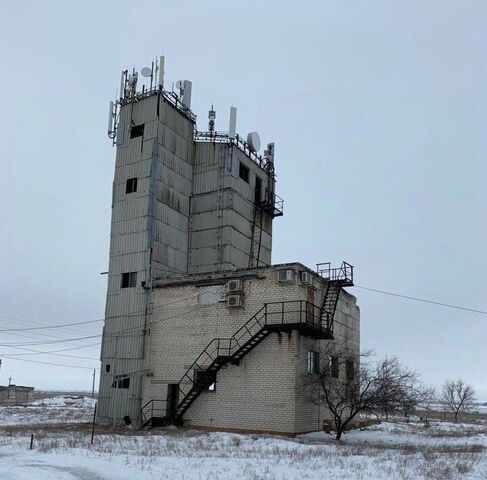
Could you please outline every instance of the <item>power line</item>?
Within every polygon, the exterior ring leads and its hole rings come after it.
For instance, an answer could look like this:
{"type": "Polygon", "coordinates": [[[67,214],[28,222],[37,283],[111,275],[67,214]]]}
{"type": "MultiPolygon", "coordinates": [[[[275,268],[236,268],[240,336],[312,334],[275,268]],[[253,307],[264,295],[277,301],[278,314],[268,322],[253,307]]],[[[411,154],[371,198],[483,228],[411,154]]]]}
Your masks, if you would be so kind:
{"type": "Polygon", "coordinates": [[[32,363],[38,364],[42,364],[70,368],[86,369],[90,370],[94,370],[96,368],[90,367],[85,367],[72,365],[60,364],[49,362],[38,361],[26,359],[22,359],[8,356],[8,355],[1,354],[0,357],[18,361],[22,361],[32,363]]]}
{"type": "Polygon", "coordinates": [[[27,345],[25,346],[36,345],[51,344],[68,342],[101,337],[101,335],[94,335],[92,336],[87,336],[61,340],[42,341],[36,342],[20,342],[12,343],[0,344],[0,346],[20,346],[27,345]]]}
{"type": "Polygon", "coordinates": [[[5,355],[13,356],[40,355],[44,354],[58,356],[74,358],[81,359],[85,359],[99,361],[99,359],[92,357],[80,356],[65,354],[51,352],[47,351],[47,352],[35,350],[30,349],[21,347],[12,346],[7,347],[8,348],[25,351],[30,353],[9,353],[5,355]]]}
{"type": "Polygon", "coordinates": [[[46,329],[61,328],[73,326],[77,325],[90,324],[92,323],[104,321],[104,319],[97,319],[95,320],[66,324],[47,326],[31,327],[16,329],[0,329],[0,332],[13,332],[24,331],[39,330],[46,329]]]}
{"type": "Polygon", "coordinates": [[[55,353],[59,352],[68,351],[77,350],[94,346],[98,346],[101,345],[101,342],[97,342],[99,343],[96,343],[85,345],[69,348],[62,349],[58,350],[54,350],[54,351],[51,350],[47,353],[55,353]]]}
{"type": "Polygon", "coordinates": [[[435,301],[401,294],[396,293],[392,292],[355,285],[355,287],[362,289],[379,293],[411,300],[450,308],[482,314],[487,315],[487,311],[480,310],[467,307],[459,306],[435,301]]]}

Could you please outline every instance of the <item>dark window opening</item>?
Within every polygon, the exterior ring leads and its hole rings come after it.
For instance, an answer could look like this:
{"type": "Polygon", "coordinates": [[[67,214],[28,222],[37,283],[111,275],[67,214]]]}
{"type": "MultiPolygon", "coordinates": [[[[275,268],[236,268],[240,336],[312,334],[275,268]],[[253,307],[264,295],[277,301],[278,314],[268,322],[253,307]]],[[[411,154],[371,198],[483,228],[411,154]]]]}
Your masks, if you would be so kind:
{"type": "Polygon", "coordinates": [[[131,178],[127,179],[126,184],[126,194],[128,194],[133,193],[137,191],[137,177],[133,177],[135,178],[131,178]]]}
{"type": "Polygon", "coordinates": [[[347,360],[346,363],[346,377],[349,381],[354,379],[355,373],[354,361],[352,360],[347,360]]]}
{"type": "Polygon", "coordinates": [[[203,390],[214,392],[216,389],[216,374],[212,372],[208,372],[205,370],[194,370],[194,381],[195,385],[202,387],[203,390]]]}
{"type": "Polygon", "coordinates": [[[106,367],[106,372],[108,373],[110,372],[110,368],[111,368],[110,364],[106,364],[106,365],[105,369],[106,367]]]}
{"type": "Polygon", "coordinates": [[[130,378],[128,377],[120,379],[115,379],[112,384],[112,388],[115,388],[128,389],[130,385],[130,378]]]}
{"type": "Polygon", "coordinates": [[[249,183],[250,169],[246,166],[241,162],[240,161],[239,170],[239,177],[245,181],[245,182],[249,183]]]}
{"type": "Polygon", "coordinates": [[[140,124],[140,125],[133,126],[130,131],[130,139],[138,137],[143,136],[144,130],[144,124],[140,124]]]}
{"type": "Polygon", "coordinates": [[[338,357],[334,356],[331,356],[329,359],[329,363],[330,373],[333,378],[338,378],[339,376],[339,368],[338,357]]]}
{"type": "Polygon", "coordinates": [[[319,353],[314,351],[308,351],[307,360],[307,373],[314,374],[318,374],[319,372],[319,353]]]}
{"type": "Polygon", "coordinates": [[[136,287],[137,279],[137,272],[128,272],[122,274],[121,288],[127,288],[136,287]]]}
{"type": "Polygon", "coordinates": [[[256,176],[255,185],[254,199],[254,203],[258,205],[262,202],[262,179],[256,176]]]}

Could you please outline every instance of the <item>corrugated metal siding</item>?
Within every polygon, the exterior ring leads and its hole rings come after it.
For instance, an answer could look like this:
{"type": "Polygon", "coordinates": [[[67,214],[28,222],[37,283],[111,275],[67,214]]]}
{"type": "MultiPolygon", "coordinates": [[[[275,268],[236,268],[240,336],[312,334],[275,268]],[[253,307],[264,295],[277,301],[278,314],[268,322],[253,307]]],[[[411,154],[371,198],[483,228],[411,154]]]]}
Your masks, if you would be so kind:
{"type": "Polygon", "coordinates": [[[105,329],[102,356],[103,362],[112,361],[112,369],[109,374],[103,372],[100,382],[100,409],[99,418],[120,423],[124,415],[139,416],[141,392],[141,374],[131,376],[131,384],[129,390],[110,387],[113,375],[140,371],[144,369],[143,357],[145,314],[148,293],[140,285],[147,277],[150,264],[150,245],[153,249],[152,265],[158,271],[187,271],[187,259],[189,199],[192,190],[193,124],[165,102],[160,96],[152,96],[135,104],[122,107],[120,117],[125,124],[123,142],[117,151],[114,186],[108,286],[105,329]],[[131,271],[137,271],[137,287],[121,289],[121,273],[131,271]],[[138,179],[137,192],[125,195],[126,179],[134,177],[138,179]],[[130,139],[130,126],[144,123],[144,136],[130,139]],[[153,240],[148,239],[153,224],[153,240]],[[155,138],[161,143],[158,148],[154,144],[155,138]],[[157,179],[154,185],[151,179],[155,174],[157,179]],[[159,120],[156,112],[159,101],[159,120]],[[151,210],[154,219],[149,221],[151,210]]]}

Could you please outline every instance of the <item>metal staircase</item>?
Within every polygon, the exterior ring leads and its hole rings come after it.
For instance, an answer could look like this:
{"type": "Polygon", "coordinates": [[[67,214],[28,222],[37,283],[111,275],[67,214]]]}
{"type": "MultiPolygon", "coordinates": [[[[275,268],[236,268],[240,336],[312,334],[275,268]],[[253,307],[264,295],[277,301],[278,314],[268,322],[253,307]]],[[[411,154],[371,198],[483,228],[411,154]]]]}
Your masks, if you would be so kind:
{"type": "Polygon", "coordinates": [[[348,286],[353,286],[353,266],[343,261],[341,267],[335,268],[331,268],[331,263],[321,263],[317,264],[317,272],[326,282],[325,292],[323,298],[320,316],[322,321],[330,323],[332,331],[333,329],[333,321],[336,310],[341,289],[348,286]]]}
{"type": "Polygon", "coordinates": [[[142,427],[172,424],[181,425],[185,413],[202,391],[209,389],[215,383],[218,370],[227,365],[239,365],[242,359],[272,332],[289,332],[296,330],[305,335],[320,339],[333,339],[333,318],[336,308],[340,291],[343,286],[353,285],[353,267],[344,262],[338,270],[325,267],[317,272],[328,282],[321,307],[307,301],[302,300],[267,303],[258,311],[230,338],[214,338],[186,371],[167,400],[151,400],[141,408],[142,427]]]}

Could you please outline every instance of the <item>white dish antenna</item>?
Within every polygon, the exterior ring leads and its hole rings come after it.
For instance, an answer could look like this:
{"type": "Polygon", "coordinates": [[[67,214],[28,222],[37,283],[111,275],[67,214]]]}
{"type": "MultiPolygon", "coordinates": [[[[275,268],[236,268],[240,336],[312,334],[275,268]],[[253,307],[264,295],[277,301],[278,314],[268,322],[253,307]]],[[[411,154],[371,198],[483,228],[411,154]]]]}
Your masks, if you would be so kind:
{"type": "Polygon", "coordinates": [[[152,77],[152,69],[148,67],[143,67],[141,70],[141,75],[144,77],[148,78],[152,77]]]}
{"type": "Polygon", "coordinates": [[[255,131],[253,132],[248,133],[247,138],[247,142],[249,145],[251,151],[256,152],[260,149],[261,145],[260,135],[255,131]]]}

